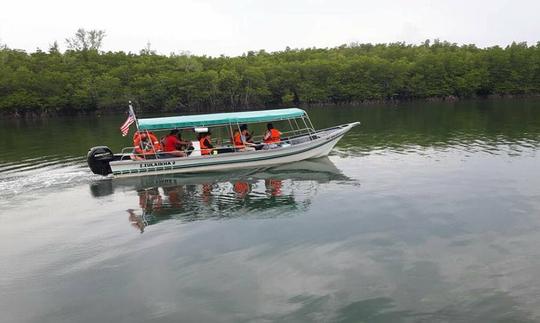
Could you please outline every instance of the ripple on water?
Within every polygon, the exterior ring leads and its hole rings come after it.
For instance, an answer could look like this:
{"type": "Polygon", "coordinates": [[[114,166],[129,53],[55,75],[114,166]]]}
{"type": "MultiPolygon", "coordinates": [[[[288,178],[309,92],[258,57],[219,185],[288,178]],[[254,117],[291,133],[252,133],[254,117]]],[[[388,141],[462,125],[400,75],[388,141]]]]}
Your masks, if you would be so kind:
{"type": "Polygon", "coordinates": [[[45,157],[25,159],[16,163],[6,163],[0,164],[0,205],[8,206],[14,198],[20,195],[25,195],[26,200],[29,192],[40,191],[70,187],[89,181],[93,177],[84,163],[82,158],[78,157],[71,157],[63,158],[56,156],[47,156],[45,157]]]}
{"type": "Polygon", "coordinates": [[[343,141],[339,143],[332,153],[342,157],[358,157],[372,155],[399,154],[399,155],[414,154],[418,154],[422,156],[427,156],[434,150],[438,152],[458,152],[470,154],[481,153],[492,155],[507,155],[511,157],[516,156],[533,153],[540,148],[540,139],[536,136],[529,136],[511,137],[503,134],[495,135],[488,135],[484,133],[471,133],[463,131],[453,131],[443,138],[427,134],[413,134],[407,133],[403,134],[384,132],[376,135],[368,134],[361,134],[359,130],[345,137],[343,141]]]}

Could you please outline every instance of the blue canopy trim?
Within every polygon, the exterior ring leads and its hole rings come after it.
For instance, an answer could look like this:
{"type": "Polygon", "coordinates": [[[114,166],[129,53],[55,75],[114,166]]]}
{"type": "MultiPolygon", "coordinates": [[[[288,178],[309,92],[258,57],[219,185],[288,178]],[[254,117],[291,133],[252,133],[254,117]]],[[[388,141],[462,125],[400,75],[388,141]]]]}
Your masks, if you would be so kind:
{"type": "Polygon", "coordinates": [[[167,117],[153,118],[138,119],[139,130],[161,130],[178,128],[203,127],[242,123],[269,122],[274,121],[291,119],[301,117],[307,113],[304,110],[296,108],[291,108],[287,109],[282,109],[255,111],[208,114],[167,117]]]}

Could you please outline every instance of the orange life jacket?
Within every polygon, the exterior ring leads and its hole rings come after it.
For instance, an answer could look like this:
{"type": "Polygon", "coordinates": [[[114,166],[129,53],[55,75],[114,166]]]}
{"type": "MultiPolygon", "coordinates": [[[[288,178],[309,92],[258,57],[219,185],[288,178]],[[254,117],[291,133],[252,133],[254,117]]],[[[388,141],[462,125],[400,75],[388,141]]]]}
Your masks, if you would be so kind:
{"type": "Polygon", "coordinates": [[[270,129],[270,137],[264,140],[264,143],[274,143],[279,142],[281,141],[280,137],[281,133],[278,130],[274,129],[270,129]]]}
{"type": "Polygon", "coordinates": [[[133,144],[135,148],[135,152],[140,155],[152,155],[156,153],[161,150],[161,146],[159,141],[155,134],[151,132],[145,133],[147,132],[136,132],[133,139],[133,144]],[[149,140],[152,144],[148,147],[144,147],[142,135],[147,135],[149,140]]]}
{"type": "Polygon", "coordinates": [[[234,147],[237,148],[241,148],[239,149],[245,148],[245,146],[242,140],[241,135],[240,133],[236,133],[238,134],[234,135],[233,142],[234,140],[234,147]]]}
{"type": "Polygon", "coordinates": [[[213,150],[205,145],[205,142],[207,139],[206,135],[199,140],[199,142],[202,156],[203,155],[207,155],[211,154],[212,151],[213,150]]]}

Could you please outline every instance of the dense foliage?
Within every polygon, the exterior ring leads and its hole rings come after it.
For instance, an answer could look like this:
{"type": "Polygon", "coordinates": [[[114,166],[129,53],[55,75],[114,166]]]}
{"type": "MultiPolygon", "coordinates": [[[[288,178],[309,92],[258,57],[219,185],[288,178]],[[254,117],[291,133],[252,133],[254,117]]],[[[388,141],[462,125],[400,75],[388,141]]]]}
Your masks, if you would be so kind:
{"type": "Polygon", "coordinates": [[[441,97],[465,97],[514,94],[540,94],[540,43],[530,47],[524,43],[515,43],[504,48],[497,46],[483,49],[470,45],[459,46],[445,42],[427,42],[421,45],[410,45],[402,43],[372,45],[368,44],[354,44],[327,49],[292,49],[271,53],[263,51],[251,52],[239,57],[216,57],[181,55],[158,55],[148,49],[136,54],[120,52],[100,52],[94,48],[71,49],[62,54],[55,45],[47,52],[39,51],[32,53],[0,47],[0,113],[18,113],[112,111],[125,107],[128,100],[133,100],[143,111],[165,111],[206,108],[239,109],[249,106],[277,106],[299,104],[336,103],[441,97]]]}

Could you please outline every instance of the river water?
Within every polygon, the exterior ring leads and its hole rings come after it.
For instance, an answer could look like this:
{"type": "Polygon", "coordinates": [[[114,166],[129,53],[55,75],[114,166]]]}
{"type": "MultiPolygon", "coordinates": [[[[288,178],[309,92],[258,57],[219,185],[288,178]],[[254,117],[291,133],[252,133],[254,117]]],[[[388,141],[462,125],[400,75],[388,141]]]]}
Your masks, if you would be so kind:
{"type": "Polygon", "coordinates": [[[341,140],[329,157],[275,168],[199,175],[147,177],[113,181],[100,179],[87,170],[84,156],[88,147],[106,143],[115,150],[130,143],[118,133],[123,116],[95,118],[62,118],[37,121],[3,120],[0,125],[0,322],[292,322],[521,322],[540,321],[540,100],[505,100],[449,103],[418,103],[395,106],[331,107],[308,110],[317,128],[359,120],[363,123],[341,140]]]}

